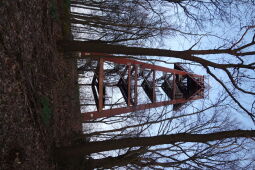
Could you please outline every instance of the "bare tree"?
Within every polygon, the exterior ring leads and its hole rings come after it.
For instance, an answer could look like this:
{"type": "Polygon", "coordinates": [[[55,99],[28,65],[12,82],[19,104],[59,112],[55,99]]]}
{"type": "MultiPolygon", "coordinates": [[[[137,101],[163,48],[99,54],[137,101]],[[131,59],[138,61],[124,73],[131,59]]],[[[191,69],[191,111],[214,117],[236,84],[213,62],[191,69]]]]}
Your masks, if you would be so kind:
{"type": "Polygon", "coordinates": [[[139,55],[150,56],[154,56],[169,57],[181,59],[193,62],[198,64],[206,69],[207,73],[213,77],[226,91],[239,108],[245,113],[249,115],[252,120],[255,121],[254,116],[253,110],[245,107],[237,98],[233,92],[233,90],[237,90],[242,93],[254,96],[254,90],[255,90],[253,85],[255,80],[254,76],[255,63],[248,58],[255,54],[255,52],[252,47],[254,47],[255,43],[254,35],[251,41],[245,44],[241,44],[242,40],[248,32],[254,29],[254,27],[248,27],[238,41],[234,42],[230,47],[217,48],[201,50],[194,50],[191,48],[187,50],[182,51],[178,51],[162,49],[148,48],[134,47],[130,47],[122,45],[115,45],[100,43],[91,42],[71,41],[63,41],[59,43],[60,47],[64,50],[71,51],[78,51],[99,52],[113,54],[139,55]],[[230,86],[226,83],[211,70],[212,68],[221,71],[226,74],[227,78],[230,82],[230,86]],[[216,62],[210,59],[210,55],[215,55],[216,59],[220,55],[224,55],[226,56],[223,61],[216,62]],[[246,86],[242,85],[242,81],[246,81],[246,86]],[[251,84],[247,84],[248,82],[251,84]]]}
{"type": "MultiPolygon", "coordinates": [[[[196,147],[201,149],[201,148],[205,147],[206,148],[198,151],[195,150],[194,156],[188,156],[188,159],[194,159],[196,155],[199,158],[206,159],[203,156],[205,149],[208,151],[214,147],[226,147],[229,145],[239,145],[234,142],[227,139],[250,138],[255,137],[255,131],[251,130],[234,130],[232,131],[226,131],[204,134],[178,133],[176,134],[164,135],[149,137],[125,138],[121,139],[100,141],[80,144],[80,145],[61,148],[56,150],[56,154],[58,159],[65,159],[69,157],[74,157],[78,155],[88,154],[119,149],[123,148],[132,147],[144,147],[157,145],[168,144],[174,145],[182,143],[190,143],[188,142],[197,143],[201,143],[205,145],[196,147]],[[223,142],[216,143],[218,141],[225,141],[223,145],[216,145],[221,143],[223,142]],[[213,142],[212,144],[209,142],[213,142]],[[199,157],[200,153],[202,153],[199,157]],[[204,146],[207,145],[207,147],[204,146]]],[[[166,148],[157,149],[155,148],[148,151],[152,153],[150,154],[155,154],[161,158],[168,157],[167,154],[164,157],[164,153],[160,155],[160,153],[156,150],[168,150],[167,146],[166,148]]],[[[219,152],[225,153],[230,147],[230,150],[235,150],[231,146],[226,149],[219,152]]],[[[184,154],[190,151],[180,149],[184,154]]],[[[159,163],[154,162],[154,166],[160,165],[160,161],[159,163]]],[[[153,164],[153,162],[147,161],[148,165],[153,164]]],[[[153,157],[149,156],[148,160],[153,160],[153,157]]],[[[213,164],[213,162],[209,162],[208,165],[213,164]]],[[[184,162],[189,160],[182,160],[184,162]]],[[[146,161],[144,164],[146,165],[146,161]]]]}
{"type": "Polygon", "coordinates": [[[215,36],[224,39],[228,39],[228,37],[224,37],[215,33],[212,34],[210,28],[219,27],[220,24],[223,29],[227,24],[239,29],[240,29],[248,25],[254,25],[254,15],[252,12],[254,9],[254,2],[245,0],[241,1],[229,0],[225,1],[211,0],[207,1],[187,0],[137,0],[133,1],[113,0],[90,1],[86,0],[73,0],[71,3],[72,7],[77,8],[79,12],[73,12],[71,21],[74,23],[73,28],[73,33],[78,33],[76,38],[91,40],[92,39],[100,40],[112,43],[135,42],[140,45],[142,41],[154,40],[154,44],[156,39],[160,40],[174,36],[177,34],[181,35],[185,37],[190,36],[194,37],[195,36],[215,36]]]}
{"type": "MultiPolygon", "coordinates": [[[[90,168],[106,168],[127,167],[131,169],[140,169],[144,167],[156,169],[163,169],[168,167],[201,169],[205,168],[232,169],[242,165],[244,159],[248,159],[242,154],[246,151],[245,147],[252,141],[246,138],[254,138],[254,131],[235,130],[240,127],[228,128],[234,124],[223,125],[224,120],[214,122],[216,118],[207,119],[207,121],[201,121],[201,115],[191,122],[185,119],[214,108],[216,113],[226,114],[221,107],[219,103],[230,97],[233,103],[226,104],[241,113],[246,113],[255,123],[254,107],[255,81],[254,72],[255,64],[252,58],[255,54],[254,47],[255,42],[253,13],[247,7],[254,7],[254,1],[237,1],[233,0],[221,1],[214,0],[202,1],[180,0],[160,0],[126,1],[122,4],[118,1],[102,0],[104,1],[72,1],[72,6],[85,9],[91,9],[91,13],[72,13],[73,31],[77,33],[95,34],[84,40],[96,39],[101,41],[80,42],[76,41],[63,41],[58,44],[62,50],[73,51],[98,52],[116,54],[120,57],[128,57],[141,59],[141,55],[153,57],[145,60],[155,61],[154,56],[160,56],[159,61],[166,62],[165,57],[175,58],[187,61],[192,64],[199,65],[226,91],[227,95],[217,103],[187,114],[163,117],[172,110],[166,108],[166,112],[154,110],[141,114],[132,113],[127,115],[119,115],[109,119],[101,119],[93,122],[109,124],[119,123],[125,125],[118,128],[85,134],[96,139],[92,142],[64,148],[59,148],[56,153],[60,153],[64,158],[70,156],[99,153],[104,156],[100,159],[91,158],[86,162],[90,168]],[[196,43],[186,50],[179,51],[164,49],[133,47],[112,44],[134,41],[145,40],[152,37],[177,34],[185,36],[191,36],[196,43]],[[222,22],[221,28],[228,24],[236,25],[239,32],[233,39],[209,33],[205,25],[209,24],[212,28],[217,21],[222,22]],[[220,45],[212,44],[209,49],[198,48],[202,37],[216,37],[224,42],[220,45]],[[252,101],[248,105],[241,100],[240,95],[249,96],[252,101]],[[101,152],[117,149],[117,156],[113,157],[101,152]],[[154,129],[156,125],[158,134],[151,135],[149,129],[154,129]],[[138,119],[129,121],[131,116],[138,119]],[[119,56],[119,54],[129,55],[131,56],[119,56]],[[179,122],[174,126],[175,119],[179,122]],[[196,36],[200,37],[197,41],[196,36]],[[164,11],[172,11],[167,13],[164,11]]],[[[249,166],[254,166],[252,160],[248,160],[249,166]]],[[[141,47],[141,42],[136,44],[141,47]]]]}
{"type": "Polygon", "coordinates": [[[128,42],[138,43],[147,39],[154,37],[160,37],[172,30],[168,23],[163,21],[154,15],[151,15],[148,11],[141,7],[142,6],[144,7],[148,5],[147,3],[139,1],[125,1],[121,0],[117,1],[107,0],[102,1],[72,1],[71,3],[72,7],[77,8],[78,12],[71,12],[71,22],[73,25],[72,30],[75,35],[77,35],[76,39],[90,39],[99,40],[103,42],[109,42],[113,43],[128,42]],[[88,12],[79,12],[80,11],[85,11],[90,11],[88,12]]]}
{"type": "MultiPolygon", "coordinates": [[[[149,110],[143,113],[138,113],[136,117],[134,112],[129,115],[121,115],[118,124],[122,123],[122,127],[108,130],[93,132],[89,134],[85,134],[85,136],[95,138],[91,143],[108,141],[112,141],[114,146],[118,146],[118,142],[128,138],[130,141],[123,143],[130,143],[134,139],[139,145],[130,146],[119,148],[112,154],[105,152],[95,151],[90,158],[84,161],[85,168],[92,168],[114,169],[118,167],[123,167],[133,169],[141,169],[145,167],[153,169],[163,169],[168,167],[183,168],[214,168],[222,169],[222,167],[228,168],[232,166],[240,166],[243,168],[242,160],[245,159],[252,165],[253,165],[246,152],[249,152],[248,148],[253,148],[248,145],[252,140],[243,139],[238,137],[232,138],[211,142],[210,141],[199,143],[188,140],[193,140],[193,136],[188,136],[195,134],[208,134],[208,136],[214,134],[220,138],[221,131],[237,131],[233,129],[238,129],[237,122],[231,122],[230,117],[226,117],[220,113],[227,109],[228,102],[225,101],[227,95],[223,94],[219,99],[212,103],[201,103],[199,109],[194,105],[193,112],[188,112],[189,109],[185,109],[180,112],[174,114],[166,108],[165,111],[149,110]],[[158,143],[161,138],[153,138],[159,136],[169,136],[168,144],[161,145],[162,143],[150,145],[145,144],[141,139],[155,139],[158,143]],[[176,136],[188,134],[187,141],[171,142],[176,133],[176,136]]],[[[98,120],[97,122],[111,124],[115,122],[113,118],[108,118],[102,121],[98,120]]],[[[88,153],[80,148],[81,152],[76,155],[86,155],[88,153]]],[[[78,145],[74,145],[77,149],[83,145],[82,143],[78,145]]],[[[199,138],[206,140],[203,135],[201,136],[198,135],[199,138]]],[[[57,155],[63,155],[63,153],[57,153],[57,155]]],[[[97,149],[102,147],[98,144],[97,149]]],[[[252,131],[246,131],[252,134],[252,131]]],[[[87,148],[93,148],[92,145],[87,148]]],[[[76,157],[75,154],[70,157],[76,157]]],[[[89,151],[89,154],[93,152],[89,151]]],[[[66,148],[61,149],[66,150],[66,148]]]]}

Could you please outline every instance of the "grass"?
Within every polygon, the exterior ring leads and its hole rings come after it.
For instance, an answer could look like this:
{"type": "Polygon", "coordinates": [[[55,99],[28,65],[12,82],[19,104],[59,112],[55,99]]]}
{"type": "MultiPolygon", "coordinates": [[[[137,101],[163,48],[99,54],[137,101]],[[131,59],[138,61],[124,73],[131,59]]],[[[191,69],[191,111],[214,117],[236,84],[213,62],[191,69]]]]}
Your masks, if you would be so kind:
{"type": "Polygon", "coordinates": [[[62,29],[64,38],[69,39],[70,39],[71,34],[71,30],[70,17],[71,17],[70,12],[70,7],[71,3],[70,0],[64,0],[62,8],[62,29]]]}
{"type": "Polygon", "coordinates": [[[41,96],[40,99],[40,103],[42,107],[41,114],[40,113],[43,123],[47,126],[49,126],[50,121],[53,113],[52,112],[50,101],[48,97],[46,96],[41,96]]]}
{"type": "Polygon", "coordinates": [[[53,0],[50,2],[50,6],[49,13],[52,19],[57,20],[59,19],[59,13],[58,15],[57,5],[55,0],[53,0]]]}

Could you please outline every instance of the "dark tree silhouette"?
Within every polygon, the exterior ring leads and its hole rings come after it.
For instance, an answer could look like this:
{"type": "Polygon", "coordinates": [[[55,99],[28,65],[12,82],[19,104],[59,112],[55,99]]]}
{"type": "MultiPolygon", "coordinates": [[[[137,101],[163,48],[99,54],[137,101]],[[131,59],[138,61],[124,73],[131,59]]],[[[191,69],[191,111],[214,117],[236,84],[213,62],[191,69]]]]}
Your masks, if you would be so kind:
{"type": "Polygon", "coordinates": [[[249,82],[253,82],[254,78],[252,75],[255,69],[255,63],[252,61],[243,61],[249,56],[255,55],[255,51],[251,48],[255,46],[255,35],[250,42],[243,45],[239,45],[240,41],[246,34],[250,29],[254,29],[254,27],[249,27],[238,41],[234,43],[228,48],[222,48],[202,50],[196,50],[190,49],[182,51],[178,51],[163,49],[148,48],[136,47],[130,47],[122,45],[117,45],[91,42],[87,41],[63,41],[59,42],[59,46],[62,50],[67,51],[75,51],[98,52],[112,54],[138,55],[149,56],[156,56],[176,58],[194,62],[200,65],[205,68],[209,75],[211,75],[215,80],[219,82],[229,95],[232,99],[245,113],[249,115],[251,119],[255,122],[255,116],[252,109],[247,109],[234,95],[231,91],[231,88],[226,85],[220,78],[211,71],[211,68],[218,69],[224,72],[227,76],[230,81],[232,86],[236,89],[245,94],[255,95],[254,91],[254,87],[246,87],[240,86],[241,79],[245,79],[246,83],[249,82]],[[220,55],[226,55],[225,61],[221,62],[216,62],[202,56],[213,55],[220,55]],[[235,60],[238,59],[239,61],[235,60]]]}

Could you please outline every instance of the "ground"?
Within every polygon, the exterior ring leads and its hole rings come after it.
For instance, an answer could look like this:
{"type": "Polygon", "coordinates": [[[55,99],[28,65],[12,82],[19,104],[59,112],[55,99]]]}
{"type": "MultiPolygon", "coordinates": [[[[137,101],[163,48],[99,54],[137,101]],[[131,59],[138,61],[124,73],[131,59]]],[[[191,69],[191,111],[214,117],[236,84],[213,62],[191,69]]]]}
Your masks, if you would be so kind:
{"type": "Polygon", "coordinates": [[[12,170],[17,169],[31,170],[29,169],[40,169],[44,170],[59,169],[52,155],[55,146],[59,146],[68,145],[72,142],[72,138],[80,134],[81,130],[81,125],[77,81],[76,62],[73,58],[74,54],[64,54],[57,46],[57,41],[71,37],[69,33],[70,28],[67,21],[66,9],[68,8],[68,0],[0,0],[0,146],[1,150],[0,165],[1,170],[8,169],[12,170]]]}

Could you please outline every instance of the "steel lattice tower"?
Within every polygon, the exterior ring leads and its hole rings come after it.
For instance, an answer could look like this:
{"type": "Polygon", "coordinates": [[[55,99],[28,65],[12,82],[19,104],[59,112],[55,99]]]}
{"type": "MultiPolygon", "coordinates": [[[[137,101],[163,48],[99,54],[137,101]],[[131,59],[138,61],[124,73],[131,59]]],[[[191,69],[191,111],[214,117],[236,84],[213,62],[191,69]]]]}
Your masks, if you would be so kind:
{"type": "MultiPolygon", "coordinates": [[[[92,82],[89,85],[92,90],[95,105],[97,110],[88,112],[82,114],[83,121],[86,121],[104,117],[110,117],[115,115],[143,110],[173,104],[173,110],[178,110],[185,104],[193,100],[204,98],[205,87],[204,76],[194,74],[186,69],[181,64],[174,64],[174,69],[163,67],[142,62],[135,60],[99,53],[82,53],[80,57],[85,58],[92,57],[96,64],[93,74],[92,82]],[[105,62],[110,62],[115,64],[115,66],[121,65],[122,69],[115,67],[111,71],[118,75],[116,78],[116,82],[115,86],[118,87],[121,94],[126,104],[119,107],[110,107],[106,108],[106,98],[107,94],[106,90],[107,84],[104,79],[107,78],[106,71],[104,67],[105,62]],[[138,90],[140,86],[148,98],[149,99],[147,103],[139,103],[138,100],[139,95],[138,90]],[[167,100],[161,101],[158,99],[157,90],[160,89],[167,96],[167,100]],[[158,71],[162,73],[160,77],[155,76],[158,71]]],[[[82,67],[81,67],[77,70],[84,71],[82,67]]]]}

